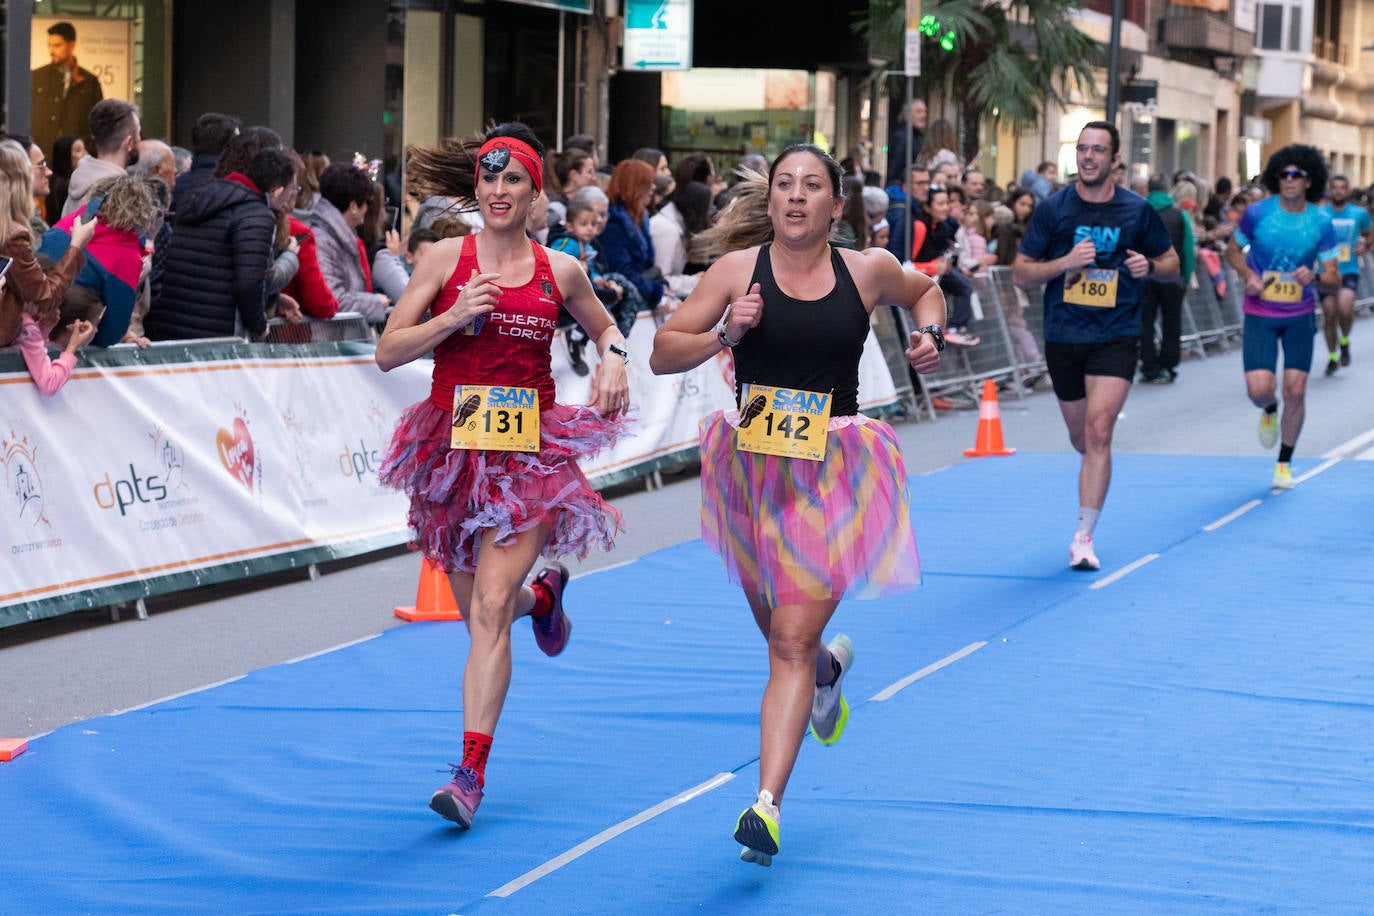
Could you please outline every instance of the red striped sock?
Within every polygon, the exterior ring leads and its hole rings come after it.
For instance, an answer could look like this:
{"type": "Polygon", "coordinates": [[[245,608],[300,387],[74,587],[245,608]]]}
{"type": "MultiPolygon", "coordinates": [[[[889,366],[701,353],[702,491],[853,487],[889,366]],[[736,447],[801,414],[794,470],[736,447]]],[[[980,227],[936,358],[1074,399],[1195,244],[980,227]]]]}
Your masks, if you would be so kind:
{"type": "Polygon", "coordinates": [[[464,731],[464,748],[461,766],[472,768],[477,774],[479,786],[485,786],[484,772],[493,739],[490,735],[474,732],[464,731]]]}

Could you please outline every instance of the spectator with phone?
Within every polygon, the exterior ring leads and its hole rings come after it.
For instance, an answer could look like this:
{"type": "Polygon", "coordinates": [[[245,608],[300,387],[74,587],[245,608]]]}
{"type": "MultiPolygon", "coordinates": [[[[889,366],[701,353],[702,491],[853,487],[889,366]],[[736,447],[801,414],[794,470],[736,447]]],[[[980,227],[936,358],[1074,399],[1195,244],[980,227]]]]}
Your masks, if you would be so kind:
{"type": "Polygon", "coordinates": [[[157,340],[250,335],[259,341],[267,336],[266,282],[277,221],[269,203],[270,195],[294,184],[295,167],[286,152],[272,145],[261,147],[240,171],[239,149],[257,141],[240,134],[229,146],[220,165],[232,168],[225,177],[212,180],[177,213],[176,224],[165,249],[158,253],[162,270],[153,272],[152,305],[143,325],[149,338],[157,340]]]}
{"type": "Polygon", "coordinates": [[[89,118],[90,132],[94,139],[95,153],[82,158],[70,180],[67,199],[63,206],[62,217],[68,216],[83,207],[97,182],[124,174],[127,168],[138,160],[141,137],[141,125],[137,107],[131,103],[116,99],[102,99],[91,109],[89,118]]]}
{"type": "Polygon", "coordinates": [[[63,218],[44,237],[40,253],[55,260],[69,244],[77,221],[89,221],[93,226],[94,235],[85,247],[86,262],[74,279],[74,285],[92,290],[106,306],[93,341],[95,346],[106,347],[122,342],[130,325],[144,268],[145,249],[142,239],[152,233],[163,209],[149,184],[160,180],[122,175],[98,183],[82,210],[63,218]]]}
{"type": "Polygon", "coordinates": [[[0,255],[13,260],[6,274],[6,288],[0,295],[0,346],[10,345],[19,336],[22,325],[21,315],[27,313],[40,322],[55,321],[63,297],[76,274],[85,262],[84,247],[95,231],[92,222],[78,223],[71,233],[67,248],[60,253],[53,268],[46,272],[38,262],[29,221],[33,211],[33,166],[27,151],[14,141],[0,141],[0,255]]]}

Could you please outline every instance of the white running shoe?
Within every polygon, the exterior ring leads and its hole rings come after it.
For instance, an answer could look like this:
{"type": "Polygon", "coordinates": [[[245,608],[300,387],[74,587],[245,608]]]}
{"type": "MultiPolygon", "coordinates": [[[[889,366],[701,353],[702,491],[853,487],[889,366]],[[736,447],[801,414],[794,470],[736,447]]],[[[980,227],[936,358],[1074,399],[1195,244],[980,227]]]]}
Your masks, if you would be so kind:
{"type": "Polygon", "coordinates": [[[1076,570],[1093,571],[1100,569],[1100,563],[1094,552],[1093,542],[1090,536],[1078,532],[1071,543],[1069,550],[1071,568],[1076,570]]]}
{"type": "Polygon", "coordinates": [[[1286,462],[1279,462],[1276,466],[1272,479],[1271,487],[1275,490],[1290,490],[1294,488],[1295,482],[1292,473],[1290,464],[1286,462]]]}
{"type": "Polygon", "coordinates": [[[849,638],[844,634],[838,634],[827,647],[840,667],[840,673],[832,685],[815,687],[810,723],[812,734],[823,744],[832,744],[838,741],[843,732],[849,716],[849,707],[841,692],[842,681],[852,664],[854,656],[854,648],[849,638]]]}
{"type": "Polygon", "coordinates": [[[1261,415],[1258,430],[1259,441],[1264,448],[1273,448],[1278,442],[1280,430],[1278,413],[1261,410],[1261,415]]]}

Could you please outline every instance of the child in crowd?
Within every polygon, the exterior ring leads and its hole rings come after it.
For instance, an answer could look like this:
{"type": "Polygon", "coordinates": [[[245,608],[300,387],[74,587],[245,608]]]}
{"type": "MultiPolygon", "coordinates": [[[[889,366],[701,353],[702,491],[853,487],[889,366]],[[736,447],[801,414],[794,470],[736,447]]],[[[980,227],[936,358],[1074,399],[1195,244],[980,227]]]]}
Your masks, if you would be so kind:
{"type": "Polygon", "coordinates": [[[975,201],[966,208],[960,229],[956,235],[956,243],[959,249],[959,266],[969,276],[984,276],[988,266],[996,264],[998,259],[996,254],[990,254],[988,240],[991,236],[994,219],[994,207],[985,201],[975,201]]]}
{"type": "MultiPolygon", "coordinates": [[[[587,272],[598,297],[616,319],[619,326],[618,308],[625,300],[624,287],[602,276],[594,264],[598,253],[592,243],[597,237],[600,224],[596,209],[586,200],[570,200],[567,205],[566,224],[567,234],[553,241],[552,248],[578,258],[587,272]]],[[[578,325],[573,322],[567,329],[567,345],[572,366],[579,375],[587,376],[589,369],[581,355],[586,339],[578,325]]]]}
{"type": "Polygon", "coordinates": [[[33,380],[43,395],[52,396],[66,384],[76,364],[76,353],[87,346],[94,338],[105,307],[96,293],[87,288],[74,285],[69,287],[62,303],[60,315],[55,325],[47,328],[27,312],[22,317],[22,329],[17,341],[33,380]],[[65,348],[55,361],[50,358],[46,345],[48,339],[65,348]]]}
{"type": "Polygon", "coordinates": [[[870,234],[868,245],[869,248],[886,248],[890,237],[890,226],[886,218],[881,218],[869,228],[870,234]]]}

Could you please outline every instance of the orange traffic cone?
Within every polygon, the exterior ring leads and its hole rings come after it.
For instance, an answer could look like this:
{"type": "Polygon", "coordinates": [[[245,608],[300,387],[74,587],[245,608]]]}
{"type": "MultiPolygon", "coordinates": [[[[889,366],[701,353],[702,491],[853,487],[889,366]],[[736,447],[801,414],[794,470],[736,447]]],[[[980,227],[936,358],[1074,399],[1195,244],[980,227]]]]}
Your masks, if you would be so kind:
{"type": "Polygon", "coordinates": [[[455,621],[463,619],[448,578],[440,565],[426,556],[422,564],[415,607],[395,607],[394,615],[407,621],[430,620],[455,621]]]}
{"type": "Polygon", "coordinates": [[[1006,456],[1014,454],[1015,450],[1004,447],[996,385],[992,379],[986,379],[984,385],[980,404],[979,421],[975,446],[964,451],[964,455],[970,457],[995,456],[1006,456]]]}

